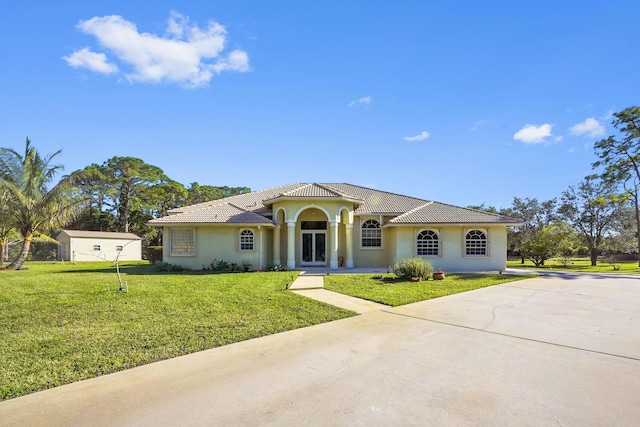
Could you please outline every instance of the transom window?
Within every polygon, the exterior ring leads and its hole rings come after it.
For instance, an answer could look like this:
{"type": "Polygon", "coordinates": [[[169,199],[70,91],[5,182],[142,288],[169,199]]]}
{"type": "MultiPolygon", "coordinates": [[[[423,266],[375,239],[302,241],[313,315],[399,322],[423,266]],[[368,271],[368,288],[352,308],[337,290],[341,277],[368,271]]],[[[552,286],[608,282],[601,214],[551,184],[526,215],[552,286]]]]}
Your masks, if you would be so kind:
{"type": "Polygon", "coordinates": [[[361,233],[361,247],[365,248],[378,248],[382,247],[382,243],[380,223],[378,221],[371,219],[362,222],[361,233]]]}
{"type": "Polygon", "coordinates": [[[240,250],[243,251],[253,251],[254,249],[254,233],[250,230],[242,230],[240,234],[240,250]]]}
{"type": "Polygon", "coordinates": [[[189,256],[194,255],[194,229],[171,229],[171,255],[180,256],[189,256]]]}
{"type": "Polygon", "coordinates": [[[417,237],[417,255],[439,255],[439,238],[436,232],[429,230],[424,230],[419,233],[417,237]]]}
{"type": "Polygon", "coordinates": [[[471,256],[487,256],[487,239],[486,235],[483,231],[479,230],[470,230],[466,235],[465,241],[466,255],[471,256]]]}

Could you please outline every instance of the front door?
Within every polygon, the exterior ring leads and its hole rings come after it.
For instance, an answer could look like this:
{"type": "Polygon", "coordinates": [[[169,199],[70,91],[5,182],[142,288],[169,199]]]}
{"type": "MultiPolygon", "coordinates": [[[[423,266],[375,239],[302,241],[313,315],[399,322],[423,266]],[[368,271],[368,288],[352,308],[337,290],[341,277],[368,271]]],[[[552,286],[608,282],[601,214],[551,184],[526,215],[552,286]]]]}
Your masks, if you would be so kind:
{"type": "Polygon", "coordinates": [[[307,266],[326,266],[326,231],[305,231],[302,232],[302,251],[301,264],[307,266]]]}

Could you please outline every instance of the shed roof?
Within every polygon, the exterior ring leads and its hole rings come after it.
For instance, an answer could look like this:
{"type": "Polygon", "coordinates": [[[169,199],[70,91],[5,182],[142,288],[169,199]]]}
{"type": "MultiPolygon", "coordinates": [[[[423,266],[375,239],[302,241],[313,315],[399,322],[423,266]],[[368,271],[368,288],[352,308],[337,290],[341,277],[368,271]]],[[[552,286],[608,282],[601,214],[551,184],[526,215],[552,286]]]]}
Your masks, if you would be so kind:
{"type": "Polygon", "coordinates": [[[69,237],[84,238],[116,239],[141,240],[141,238],[132,233],[114,232],[88,231],[82,230],[64,230],[58,235],[65,234],[69,236],[69,237]]]}

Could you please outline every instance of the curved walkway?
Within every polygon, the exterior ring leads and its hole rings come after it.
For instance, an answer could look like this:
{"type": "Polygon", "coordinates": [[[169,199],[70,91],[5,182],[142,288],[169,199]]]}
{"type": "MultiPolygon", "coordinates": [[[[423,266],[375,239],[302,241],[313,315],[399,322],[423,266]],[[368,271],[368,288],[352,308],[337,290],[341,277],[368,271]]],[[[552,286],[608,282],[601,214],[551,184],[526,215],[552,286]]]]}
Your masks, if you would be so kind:
{"type": "Polygon", "coordinates": [[[289,290],[301,295],[342,308],[350,310],[360,314],[382,310],[390,307],[386,305],[342,294],[324,289],[324,278],[325,274],[319,273],[308,273],[302,272],[289,288],[289,290]]]}

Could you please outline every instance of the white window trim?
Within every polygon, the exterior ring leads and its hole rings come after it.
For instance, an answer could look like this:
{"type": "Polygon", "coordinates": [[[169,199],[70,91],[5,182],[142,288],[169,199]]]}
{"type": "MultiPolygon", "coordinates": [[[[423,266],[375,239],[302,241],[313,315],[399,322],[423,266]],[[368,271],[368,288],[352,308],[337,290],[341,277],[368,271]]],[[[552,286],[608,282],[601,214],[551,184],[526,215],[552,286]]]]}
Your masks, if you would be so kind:
{"type": "Polygon", "coordinates": [[[382,227],[383,222],[381,217],[361,217],[359,227],[359,246],[360,250],[368,251],[373,250],[379,251],[380,250],[384,250],[384,239],[383,235],[384,235],[382,227]],[[363,227],[364,223],[369,220],[373,220],[378,222],[379,226],[378,230],[380,230],[380,246],[362,246],[363,236],[363,227]]]}
{"type": "Polygon", "coordinates": [[[240,252],[255,252],[256,250],[256,234],[254,230],[244,228],[246,229],[240,229],[238,236],[238,248],[240,252]],[[242,246],[243,242],[242,241],[242,233],[244,232],[247,231],[251,232],[252,241],[251,242],[251,249],[243,249],[242,246]]]}
{"type": "Polygon", "coordinates": [[[476,227],[474,228],[468,228],[464,230],[462,238],[463,242],[462,249],[463,253],[463,257],[472,258],[490,258],[490,238],[488,230],[486,229],[476,227]],[[467,254],[467,239],[466,237],[468,233],[475,230],[481,231],[485,235],[486,241],[485,254],[481,255],[467,254]]]}
{"type": "MultiPolygon", "coordinates": [[[[441,258],[443,250],[443,244],[440,231],[439,229],[425,228],[423,229],[418,229],[415,234],[414,239],[414,244],[415,252],[416,256],[422,257],[441,258]],[[420,233],[425,231],[431,231],[435,233],[438,239],[438,255],[418,255],[418,237],[420,233]]],[[[466,237],[466,232],[465,235],[466,237]]]]}
{"type": "Polygon", "coordinates": [[[181,257],[192,257],[196,256],[196,228],[188,228],[170,228],[170,256],[181,257]],[[175,230],[190,230],[192,234],[192,244],[193,248],[192,253],[188,254],[178,254],[174,253],[173,248],[173,234],[175,230]]]}

